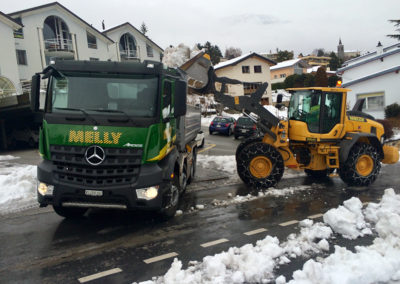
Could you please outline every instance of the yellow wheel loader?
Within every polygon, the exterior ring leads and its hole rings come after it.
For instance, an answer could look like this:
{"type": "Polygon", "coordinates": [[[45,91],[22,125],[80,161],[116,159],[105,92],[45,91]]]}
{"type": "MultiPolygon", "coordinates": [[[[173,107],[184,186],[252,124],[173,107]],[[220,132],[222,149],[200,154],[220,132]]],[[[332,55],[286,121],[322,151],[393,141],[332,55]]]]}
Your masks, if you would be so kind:
{"type": "Polygon", "coordinates": [[[378,176],[382,163],[393,164],[399,160],[399,151],[396,147],[384,145],[385,135],[383,126],[371,116],[361,111],[364,101],[358,101],[352,111],[347,111],[346,99],[349,89],[339,88],[314,87],[289,89],[291,96],[288,112],[288,120],[280,120],[263,107],[259,102],[267,87],[267,83],[262,84],[251,96],[233,97],[217,90],[225,90],[225,84],[244,84],[237,80],[226,78],[219,78],[215,74],[208,55],[202,52],[181,66],[182,72],[186,73],[191,91],[200,94],[206,94],[213,93],[216,100],[225,106],[248,114],[253,113],[258,116],[257,125],[265,133],[263,137],[253,137],[246,140],[239,145],[236,152],[237,172],[243,182],[257,190],[274,186],[282,177],[285,168],[302,169],[309,175],[313,177],[320,177],[325,176],[336,169],[343,181],[350,186],[369,186],[378,176]]]}

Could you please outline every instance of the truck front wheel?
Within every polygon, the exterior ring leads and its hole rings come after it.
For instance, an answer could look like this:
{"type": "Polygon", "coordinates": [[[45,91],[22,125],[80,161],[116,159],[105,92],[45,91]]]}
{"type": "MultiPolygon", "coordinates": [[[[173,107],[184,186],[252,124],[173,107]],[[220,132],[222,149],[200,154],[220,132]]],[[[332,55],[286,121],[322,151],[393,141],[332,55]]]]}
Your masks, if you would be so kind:
{"type": "Polygon", "coordinates": [[[73,207],[66,207],[52,205],[54,210],[59,216],[67,218],[74,219],[82,217],[86,212],[88,210],[87,208],[73,207]]]}
{"type": "Polygon", "coordinates": [[[163,207],[160,212],[160,215],[162,219],[167,220],[173,217],[174,217],[175,214],[177,210],[179,202],[179,191],[178,187],[173,184],[172,184],[170,188],[166,194],[164,195],[163,202],[163,207]]]}

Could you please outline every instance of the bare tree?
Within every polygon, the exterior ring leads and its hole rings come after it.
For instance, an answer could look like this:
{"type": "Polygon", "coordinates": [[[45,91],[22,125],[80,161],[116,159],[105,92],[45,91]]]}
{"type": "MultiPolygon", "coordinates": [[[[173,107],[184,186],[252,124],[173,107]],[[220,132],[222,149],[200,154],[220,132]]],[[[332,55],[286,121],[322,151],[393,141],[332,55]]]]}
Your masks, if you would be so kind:
{"type": "Polygon", "coordinates": [[[242,55],[242,50],[239,48],[232,47],[228,47],[227,49],[226,47],[225,54],[225,58],[229,60],[230,59],[232,59],[238,57],[242,55]]]}

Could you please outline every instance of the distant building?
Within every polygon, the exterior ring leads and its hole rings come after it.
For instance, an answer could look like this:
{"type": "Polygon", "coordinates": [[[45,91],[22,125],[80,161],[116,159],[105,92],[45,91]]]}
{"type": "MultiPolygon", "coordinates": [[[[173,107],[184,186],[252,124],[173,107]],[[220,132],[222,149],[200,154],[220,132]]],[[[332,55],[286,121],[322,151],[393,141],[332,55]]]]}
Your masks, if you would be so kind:
{"type": "Polygon", "coordinates": [[[287,77],[294,74],[301,74],[306,73],[308,67],[309,68],[310,67],[305,61],[299,58],[298,59],[294,59],[281,62],[275,65],[270,68],[271,72],[271,82],[274,83],[279,83],[284,81],[286,77],[287,77]]]}
{"type": "Polygon", "coordinates": [[[339,38],[339,43],[337,47],[337,55],[339,59],[343,62],[346,60],[347,60],[360,56],[360,51],[352,50],[345,50],[341,40],[341,38],[339,38]]]}
{"type": "Polygon", "coordinates": [[[130,60],[142,61],[146,60],[161,61],[163,49],[138,30],[132,25],[127,22],[125,23],[102,32],[117,43],[116,53],[117,52],[118,61],[132,61],[130,60]]]}
{"type": "Polygon", "coordinates": [[[337,70],[338,75],[342,77],[343,87],[350,88],[352,91],[348,93],[348,101],[351,108],[353,107],[357,99],[365,98],[364,111],[378,118],[384,118],[384,108],[389,105],[399,101],[400,79],[400,43],[384,48],[379,42],[376,51],[344,62],[341,68],[337,70]]]}
{"type": "Polygon", "coordinates": [[[344,61],[345,57],[344,49],[344,45],[342,43],[341,38],[339,38],[339,43],[337,47],[337,56],[341,61],[342,62],[344,61]]]}
{"type": "Polygon", "coordinates": [[[308,55],[309,56],[298,57],[301,59],[305,61],[308,65],[313,66],[322,66],[327,67],[329,64],[331,58],[326,56],[322,56],[308,55]]]}
{"type": "Polygon", "coordinates": [[[262,101],[263,104],[272,104],[271,89],[271,82],[270,67],[275,64],[275,62],[256,53],[250,53],[218,64],[214,66],[215,72],[218,77],[227,77],[245,82],[244,86],[240,85],[228,85],[225,92],[233,96],[238,96],[249,95],[255,92],[259,85],[266,82],[269,84],[267,89],[263,96],[262,101]]]}

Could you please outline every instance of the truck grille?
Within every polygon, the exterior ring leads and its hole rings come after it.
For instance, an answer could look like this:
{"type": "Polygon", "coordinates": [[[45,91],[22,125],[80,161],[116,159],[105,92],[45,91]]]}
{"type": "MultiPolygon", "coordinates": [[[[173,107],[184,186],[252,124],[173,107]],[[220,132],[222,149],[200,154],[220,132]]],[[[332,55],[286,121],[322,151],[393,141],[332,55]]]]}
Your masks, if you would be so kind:
{"type": "Polygon", "coordinates": [[[93,166],[88,163],[85,158],[85,152],[88,147],[72,146],[68,146],[50,145],[51,159],[53,163],[55,176],[60,182],[64,182],[74,184],[85,186],[104,187],[109,186],[130,184],[136,181],[139,174],[143,149],[112,148],[103,148],[105,152],[105,160],[99,166],[93,166]]]}

